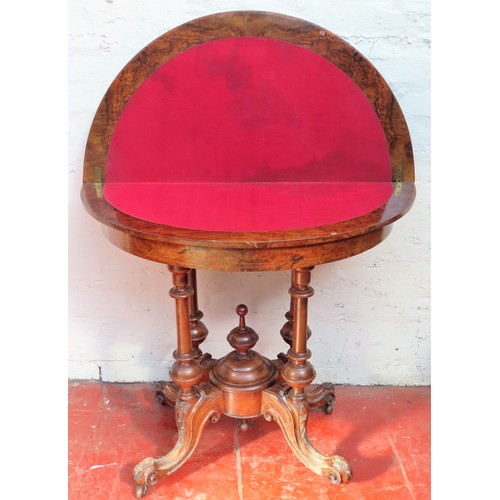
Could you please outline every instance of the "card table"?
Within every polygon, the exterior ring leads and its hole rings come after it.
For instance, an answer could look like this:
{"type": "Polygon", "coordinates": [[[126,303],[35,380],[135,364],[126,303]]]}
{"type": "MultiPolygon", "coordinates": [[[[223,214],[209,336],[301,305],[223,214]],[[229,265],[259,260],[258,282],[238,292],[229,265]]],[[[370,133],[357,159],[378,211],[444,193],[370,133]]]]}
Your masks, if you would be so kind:
{"type": "Polygon", "coordinates": [[[349,482],[353,469],[341,455],[324,455],[314,448],[307,437],[307,411],[317,407],[331,413],[335,395],[333,384],[312,385],[316,373],[309,359],[308,299],[312,296],[311,275],[313,267],[350,257],[371,248],[386,238],[394,222],[410,209],[415,197],[413,153],[407,124],[392,91],[374,66],[353,47],[326,29],[293,17],[266,12],[244,11],[216,14],[196,19],[165,33],[141,50],[118,74],[99,105],[89,133],[84,162],[82,200],[89,213],[102,224],[106,237],[120,248],[139,257],[166,264],[172,274],[177,326],[177,343],[169,381],[156,387],[157,400],[175,407],[179,441],[166,456],[144,459],[134,468],[137,498],[144,496],[149,486],[178,469],[193,453],[206,423],[215,422],[224,414],[241,420],[243,430],[247,419],[261,417],[277,422],[293,452],[311,471],[336,483],[349,482]],[[217,361],[199,348],[209,333],[198,305],[196,270],[237,271],[291,271],[290,306],[280,333],[290,349],[271,360],[254,351],[259,335],[246,324],[247,306],[236,304],[237,324],[227,337],[233,350],[217,361]]]}

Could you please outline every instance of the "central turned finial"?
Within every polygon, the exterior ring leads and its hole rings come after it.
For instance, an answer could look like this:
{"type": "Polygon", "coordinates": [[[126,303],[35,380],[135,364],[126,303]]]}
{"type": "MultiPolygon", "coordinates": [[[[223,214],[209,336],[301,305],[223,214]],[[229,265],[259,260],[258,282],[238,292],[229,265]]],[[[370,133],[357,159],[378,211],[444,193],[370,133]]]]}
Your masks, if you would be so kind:
{"type": "Polygon", "coordinates": [[[276,381],[276,369],[272,362],[252,349],[256,344],[259,338],[256,332],[246,325],[245,317],[248,312],[247,305],[241,304],[236,307],[236,312],[239,317],[239,325],[231,330],[226,339],[234,350],[218,361],[210,372],[210,380],[218,388],[224,392],[225,402],[225,414],[231,416],[244,419],[256,417],[261,414],[261,392],[271,386],[276,381]]]}
{"type": "Polygon", "coordinates": [[[239,329],[242,330],[246,330],[245,317],[248,312],[248,309],[246,305],[242,304],[241,304],[237,306],[236,311],[237,313],[240,317],[239,329]]]}
{"type": "Polygon", "coordinates": [[[243,359],[249,358],[252,354],[248,352],[256,345],[259,338],[257,334],[253,329],[246,326],[245,317],[248,312],[247,305],[241,304],[236,307],[236,312],[239,316],[239,326],[235,328],[228,334],[227,339],[230,345],[235,349],[237,357],[243,359]]]}

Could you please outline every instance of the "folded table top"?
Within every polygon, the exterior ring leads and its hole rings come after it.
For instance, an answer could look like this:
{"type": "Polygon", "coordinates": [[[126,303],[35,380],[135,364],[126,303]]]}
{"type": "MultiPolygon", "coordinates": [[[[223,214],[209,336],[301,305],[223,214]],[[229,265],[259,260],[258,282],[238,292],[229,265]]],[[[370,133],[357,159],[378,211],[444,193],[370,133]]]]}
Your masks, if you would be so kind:
{"type": "Polygon", "coordinates": [[[391,89],[374,66],[353,47],[329,31],[301,19],[269,12],[241,11],[215,14],[195,19],[166,32],[141,50],[118,74],[99,105],[89,133],[84,160],[82,200],[89,213],[104,225],[104,232],[114,244],[135,255],[171,265],[231,271],[275,270],[317,265],[353,256],[381,242],[389,233],[392,224],[410,209],[415,197],[413,153],[407,123],[391,89]]]}
{"type": "Polygon", "coordinates": [[[171,59],[150,75],[134,93],[121,113],[109,146],[104,196],[113,207],[136,218],[168,226],[198,230],[238,232],[276,231],[314,227],[351,219],[373,211],[383,205],[393,193],[390,154],[384,130],[371,104],[360,88],[337,67],[315,52],[282,40],[264,37],[237,37],[220,39],[193,47],[171,59]]]}

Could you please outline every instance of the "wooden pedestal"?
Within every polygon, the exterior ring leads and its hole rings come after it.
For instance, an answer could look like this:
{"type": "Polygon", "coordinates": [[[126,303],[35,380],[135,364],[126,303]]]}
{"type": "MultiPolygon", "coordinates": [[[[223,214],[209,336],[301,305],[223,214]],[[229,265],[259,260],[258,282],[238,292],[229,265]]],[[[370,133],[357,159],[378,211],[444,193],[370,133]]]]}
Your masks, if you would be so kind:
{"type": "Polygon", "coordinates": [[[292,270],[291,303],[281,334],[290,347],[287,354],[280,353],[276,359],[271,361],[252,349],[258,341],[258,334],[246,325],[245,319],[248,309],[243,303],[236,308],[240,324],[230,332],[227,338],[234,350],[217,361],[208,354],[203,354],[199,346],[207,338],[208,330],[201,320],[203,316],[197,305],[196,270],[174,266],[168,266],[173,275],[174,287],[169,293],[176,301],[177,333],[177,349],[173,354],[175,361],[170,372],[172,381],[158,386],[156,392],[158,401],[175,407],[179,441],[169,453],[160,458],[145,458],[134,469],[137,499],[143,497],[149,486],[178,469],[194,451],[204,427],[209,422],[217,422],[222,414],[242,419],[242,430],[246,429],[246,419],[262,416],[266,419],[276,421],[282,430],[287,442],[297,457],[311,470],[321,476],[326,476],[334,483],[348,482],[352,476],[351,468],[343,457],[323,455],[312,446],[307,437],[307,419],[309,408],[321,408],[330,414],[336,397],[332,384],[311,385],[316,373],[308,358],[312,355],[306,345],[311,333],[307,325],[307,300],[315,293],[309,285],[312,267],[292,270]]]}

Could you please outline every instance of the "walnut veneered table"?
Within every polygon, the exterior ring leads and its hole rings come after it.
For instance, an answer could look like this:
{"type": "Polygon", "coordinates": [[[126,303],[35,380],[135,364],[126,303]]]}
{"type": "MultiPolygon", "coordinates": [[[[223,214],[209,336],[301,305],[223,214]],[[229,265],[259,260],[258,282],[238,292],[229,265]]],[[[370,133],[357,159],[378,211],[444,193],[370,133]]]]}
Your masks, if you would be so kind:
{"type": "Polygon", "coordinates": [[[389,234],[392,223],[409,211],[415,197],[413,155],[408,128],[395,97],[377,70],[353,47],[326,30],[302,20],[278,14],[248,11],[216,14],[191,21],[164,34],[147,46],[124,67],[105,94],[91,127],[86,150],[82,199],[89,213],[104,225],[105,234],[115,245],[132,254],[169,265],[174,285],[170,292],[176,303],[177,345],[169,382],[157,388],[157,399],[175,406],[179,434],[176,446],[164,457],[143,459],[134,469],[137,497],[142,497],[150,485],[179,468],[193,452],[205,425],[224,414],[244,420],[261,416],[277,421],[294,453],[310,470],[337,483],[350,481],[352,470],[343,457],[323,455],[312,446],[306,435],[307,415],[311,406],[331,411],[335,392],[332,384],[311,385],[315,375],[306,343],[311,334],[307,324],[307,301],[314,294],[310,284],[312,267],[356,255],[380,243],[389,234]],[[234,350],[218,361],[199,349],[208,333],[197,305],[196,269],[228,271],[260,271],[291,270],[291,305],[280,335],[291,348],[272,361],[252,350],[259,336],[245,324],[246,305],[236,306],[240,324],[229,333],[228,340],[234,350]]]}

